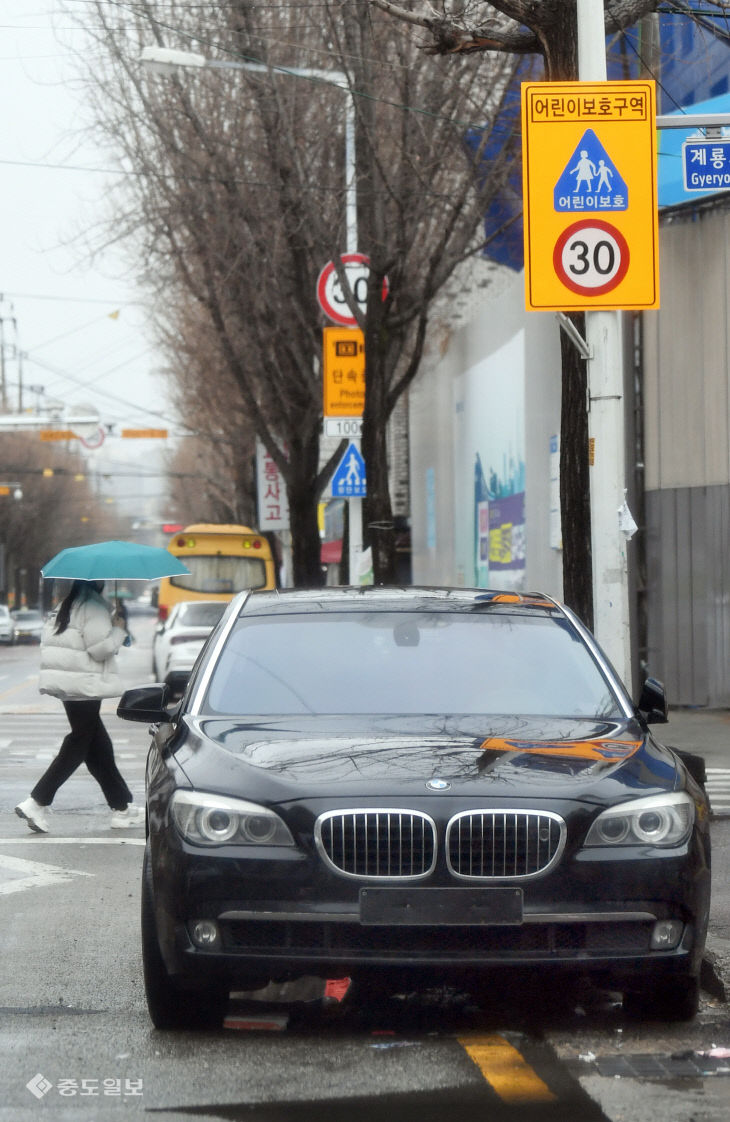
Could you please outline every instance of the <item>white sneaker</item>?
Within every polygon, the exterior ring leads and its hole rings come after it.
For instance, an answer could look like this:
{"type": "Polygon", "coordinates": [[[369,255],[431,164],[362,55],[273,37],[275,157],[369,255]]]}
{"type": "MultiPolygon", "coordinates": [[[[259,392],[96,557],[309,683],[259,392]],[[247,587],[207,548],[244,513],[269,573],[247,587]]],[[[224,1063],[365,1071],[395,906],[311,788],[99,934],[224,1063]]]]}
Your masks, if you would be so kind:
{"type": "Polygon", "coordinates": [[[30,829],[35,832],[42,833],[48,833],[49,829],[48,823],[45,812],[46,808],[39,804],[31,797],[29,797],[14,808],[17,815],[26,820],[30,829]]]}
{"type": "Polygon", "coordinates": [[[123,811],[118,810],[112,811],[110,827],[113,829],[119,829],[144,825],[145,819],[145,815],[144,808],[136,806],[130,803],[123,811]]]}

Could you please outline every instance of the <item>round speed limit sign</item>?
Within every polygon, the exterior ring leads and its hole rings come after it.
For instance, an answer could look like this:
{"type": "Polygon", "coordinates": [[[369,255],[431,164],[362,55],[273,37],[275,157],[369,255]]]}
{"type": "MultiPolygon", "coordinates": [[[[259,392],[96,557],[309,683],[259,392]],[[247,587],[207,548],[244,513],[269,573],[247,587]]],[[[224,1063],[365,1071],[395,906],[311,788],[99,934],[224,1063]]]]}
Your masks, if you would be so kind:
{"type": "Polygon", "coordinates": [[[619,230],[601,219],[592,217],[574,223],[565,229],[556,243],[553,255],[553,262],[556,274],[563,284],[573,292],[581,295],[596,296],[606,293],[617,287],[625,276],[629,265],[629,250],[627,242],[619,230]]]}
{"type": "MultiPolygon", "coordinates": [[[[358,326],[358,320],[351,310],[339,281],[334,262],[330,261],[319,274],[316,290],[319,305],[330,320],[339,325],[353,328],[358,326]]],[[[346,253],[340,259],[355,301],[364,315],[367,307],[368,280],[370,260],[368,256],[360,253],[346,253]]],[[[382,299],[385,300],[388,293],[388,280],[384,277],[382,287],[382,299]]]]}

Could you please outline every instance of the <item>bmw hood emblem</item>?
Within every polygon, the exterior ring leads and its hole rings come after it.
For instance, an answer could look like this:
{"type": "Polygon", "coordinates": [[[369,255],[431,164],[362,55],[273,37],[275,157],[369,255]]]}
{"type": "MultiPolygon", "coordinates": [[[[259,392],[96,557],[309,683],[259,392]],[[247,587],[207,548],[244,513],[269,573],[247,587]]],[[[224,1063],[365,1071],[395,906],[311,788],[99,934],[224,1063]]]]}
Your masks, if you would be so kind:
{"type": "Polygon", "coordinates": [[[434,791],[445,791],[451,789],[451,785],[447,780],[435,778],[428,781],[426,784],[427,789],[434,791]]]}

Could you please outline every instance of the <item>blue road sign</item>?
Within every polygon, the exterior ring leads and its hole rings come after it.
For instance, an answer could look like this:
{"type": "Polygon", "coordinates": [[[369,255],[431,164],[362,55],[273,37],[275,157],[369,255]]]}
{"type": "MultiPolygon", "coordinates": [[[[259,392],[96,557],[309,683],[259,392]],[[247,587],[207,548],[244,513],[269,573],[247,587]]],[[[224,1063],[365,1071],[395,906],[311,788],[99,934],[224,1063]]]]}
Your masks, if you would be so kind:
{"type": "Polygon", "coordinates": [[[356,445],[351,442],[345,452],[331,480],[331,491],[332,497],[366,497],[366,472],[364,459],[356,445]]]}
{"type": "Polygon", "coordinates": [[[628,209],[628,187],[594,131],[589,128],[585,132],[554,187],[554,208],[556,212],[593,213],[611,211],[624,211],[628,209]]]}
{"type": "Polygon", "coordinates": [[[686,191],[727,190],[730,186],[730,136],[712,139],[696,138],[684,140],[682,147],[682,155],[684,186],[686,191]]]}

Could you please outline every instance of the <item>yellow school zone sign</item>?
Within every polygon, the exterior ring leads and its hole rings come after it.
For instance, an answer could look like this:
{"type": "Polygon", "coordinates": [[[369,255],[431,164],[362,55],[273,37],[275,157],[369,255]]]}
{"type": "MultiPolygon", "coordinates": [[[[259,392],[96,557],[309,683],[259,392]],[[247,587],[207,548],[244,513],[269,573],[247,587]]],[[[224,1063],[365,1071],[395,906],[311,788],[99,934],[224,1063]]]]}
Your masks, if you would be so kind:
{"type": "Polygon", "coordinates": [[[638,309],[659,307],[657,177],[655,82],[642,80],[619,82],[523,83],[522,88],[523,182],[526,309],[530,310],[638,309]]]}

